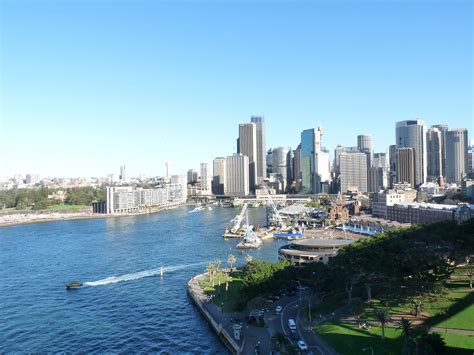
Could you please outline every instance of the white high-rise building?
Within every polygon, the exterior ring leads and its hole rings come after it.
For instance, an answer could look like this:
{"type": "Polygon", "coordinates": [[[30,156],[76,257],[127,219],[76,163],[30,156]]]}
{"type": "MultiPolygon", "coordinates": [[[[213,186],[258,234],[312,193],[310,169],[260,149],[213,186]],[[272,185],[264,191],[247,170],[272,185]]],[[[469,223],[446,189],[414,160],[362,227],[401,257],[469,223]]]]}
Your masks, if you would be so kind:
{"type": "Polygon", "coordinates": [[[121,182],[125,182],[127,180],[126,169],[125,165],[121,166],[120,167],[120,172],[119,179],[121,182]]]}
{"type": "Polygon", "coordinates": [[[467,129],[452,129],[446,132],[446,181],[450,183],[455,183],[460,184],[464,175],[468,173],[468,133],[467,129]]]}
{"type": "Polygon", "coordinates": [[[201,181],[201,190],[202,190],[201,194],[206,195],[210,195],[212,192],[212,174],[210,166],[210,163],[206,162],[204,162],[200,164],[201,181]]]}
{"type": "Polygon", "coordinates": [[[367,155],[364,153],[352,153],[344,152],[339,155],[340,172],[341,188],[341,192],[344,193],[350,190],[356,189],[360,192],[367,193],[367,155]]]}
{"type": "Polygon", "coordinates": [[[266,159],[266,135],[265,118],[262,116],[252,116],[250,121],[256,125],[256,137],[257,153],[256,151],[257,156],[256,160],[257,164],[256,166],[257,184],[267,177],[267,173],[266,166],[267,168],[266,159]]]}
{"type": "Polygon", "coordinates": [[[413,148],[414,152],[415,182],[415,186],[423,184],[427,178],[427,165],[426,142],[426,128],[425,124],[422,120],[416,119],[418,120],[411,120],[401,121],[396,123],[396,148],[413,148]]]}
{"type": "Polygon", "coordinates": [[[245,155],[239,154],[235,154],[232,156],[228,156],[225,161],[226,171],[226,179],[224,185],[224,194],[231,196],[244,196],[249,194],[249,158],[245,155]]]}
{"type": "Polygon", "coordinates": [[[239,153],[244,155],[248,157],[249,163],[249,179],[250,189],[254,190],[257,183],[257,173],[258,169],[257,152],[257,128],[255,123],[243,123],[239,125],[239,153]]]}

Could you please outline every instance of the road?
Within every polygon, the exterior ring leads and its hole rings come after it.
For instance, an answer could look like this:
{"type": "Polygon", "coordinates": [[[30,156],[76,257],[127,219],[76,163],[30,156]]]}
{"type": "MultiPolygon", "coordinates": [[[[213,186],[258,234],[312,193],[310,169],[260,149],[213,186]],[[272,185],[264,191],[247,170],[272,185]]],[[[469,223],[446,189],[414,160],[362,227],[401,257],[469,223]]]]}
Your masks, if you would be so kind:
{"type": "MultiPolygon", "coordinates": [[[[265,321],[271,334],[274,334],[280,332],[288,336],[291,334],[288,324],[288,319],[295,319],[297,326],[297,332],[299,339],[305,341],[308,347],[308,350],[301,353],[306,354],[336,355],[336,353],[320,336],[311,331],[311,328],[309,323],[301,312],[301,310],[308,302],[310,294],[304,290],[301,294],[301,306],[300,303],[300,295],[298,294],[292,297],[284,297],[272,305],[272,309],[265,315],[265,321]],[[282,311],[278,315],[275,311],[275,308],[279,305],[283,307],[282,311]]],[[[290,340],[296,346],[297,340],[290,340]]]]}

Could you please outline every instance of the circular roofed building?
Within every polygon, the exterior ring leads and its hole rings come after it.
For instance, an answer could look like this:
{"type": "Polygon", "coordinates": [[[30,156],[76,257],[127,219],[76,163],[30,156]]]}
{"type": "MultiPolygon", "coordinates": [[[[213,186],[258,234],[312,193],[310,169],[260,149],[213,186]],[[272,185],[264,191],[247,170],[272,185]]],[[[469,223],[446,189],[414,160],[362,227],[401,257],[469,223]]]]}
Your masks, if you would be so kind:
{"type": "Polygon", "coordinates": [[[338,239],[305,239],[294,241],[290,244],[280,247],[279,252],[279,260],[287,260],[296,265],[303,265],[309,263],[320,262],[327,263],[332,258],[337,255],[338,250],[354,242],[356,240],[338,239]]]}

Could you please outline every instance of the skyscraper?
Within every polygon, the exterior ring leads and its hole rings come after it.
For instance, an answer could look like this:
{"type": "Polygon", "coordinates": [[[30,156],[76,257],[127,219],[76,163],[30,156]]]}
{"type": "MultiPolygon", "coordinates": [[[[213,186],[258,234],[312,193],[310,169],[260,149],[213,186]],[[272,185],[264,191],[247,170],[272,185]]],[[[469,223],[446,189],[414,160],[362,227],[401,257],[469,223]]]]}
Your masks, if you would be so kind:
{"type": "Polygon", "coordinates": [[[295,183],[295,192],[299,192],[301,188],[301,145],[297,145],[299,146],[294,150],[293,163],[293,180],[295,183]]]}
{"type": "Polygon", "coordinates": [[[196,182],[198,179],[198,174],[195,170],[191,169],[190,168],[187,172],[187,183],[189,183],[196,182]]]}
{"type": "Polygon", "coordinates": [[[265,120],[263,116],[251,116],[251,122],[256,125],[256,134],[257,154],[256,163],[257,163],[256,167],[257,183],[259,183],[267,177],[266,164],[266,135],[265,120]]]}
{"type": "Polygon", "coordinates": [[[367,156],[367,166],[369,167],[371,166],[372,158],[372,140],[371,135],[367,134],[357,135],[357,145],[359,152],[365,153],[367,156]]]}
{"type": "Polygon", "coordinates": [[[367,176],[368,192],[378,192],[384,188],[385,186],[385,181],[386,175],[385,177],[386,170],[381,167],[371,166],[368,170],[367,176]]]}
{"type": "Polygon", "coordinates": [[[452,183],[461,183],[463,177],[468,171],[468,133],[467,129],[451,129],[446,132],[446,181],[452,183]]]}
{"type": "Polygon", "coordinates": [[[339,155],[340,170],[341,188],[340,190],[343,194],[349,190],[356,189],[360,192],[367,192],[367,155],[364,153],[352,153],[344,152],[339,155]]]}
{"type": "Polygon", "coordinates": [[[329,162],[329,153],[325,150],[323,150],[321,144],[323,132],[322,128],[318,126],[318,129],[310,129],[304,130],[301,134],[301,148],[300,155],[301,177],[301,191],[304,193],[319,193],[326,189],[329,184],[330,175],[329,162]]]}
{"type": "Polygon", "coordinates": [[[398,160],[397,146],[395,145],[390,145],[389,148],[389,167],[388,180],[388,184],[390,188],[397,182],[397,158],[398,160]]]}
{"type": "Polygon", "coordinates": [[[437,181],[443,173],[443,152],[442,150],[443,146],[442,133],[437,127],[433,127],[428,130],[426,135],[427,155],[427,176],[429,180],[433,181],[437,181]]]}
{"type": "Polygon", "coordinates": [[[286,190],[289,184],[291,184],[292,178],[292,151],[290,147],[280,147],[272,149],[272,173],[280,175],[283,181],[283,185],[284,185],[283,189],[286,190]]]}
{"type": "Polygon", "coordinates": [[[415,175],[415,186],[423,184],[426,180],[427,175],[426,148],[426,128],[424,122],[418,119],[416,120],[409,120],[398,122],[396,124],[396,144],[397,148],[413,148],[415,175]]]}
{"type": "Polygon", "coordinates": [[[415,169],[415,152],[414,148],[401,148],[397,149],[397,183],[409,183],[412,188],[416,186],[415,180],[416,182],[415,169]]]}
{"type": "Polygon", "coordinates": [[[444,124],[439,124],[435,125],[432,125],[432,128],[436,128],[440,131],[441,137],[441,174],[445,179],[446,175],[446,148],[445,144],[446,138],[446,133],[448,130],[448,125],[444,124]]]}
{"type": "Polygon", "coordinates": [[[212,177],[211,172],[210,165],[208,162],[204,162],[200,164],[201,182],[201,188],[202,192],[200,192],[204,195],[210,195],[212,190],[212,177]]]}
{"type": "Polygon", "coordinates": [[[235,155],[226,157],[225,165],[226,167],[226,178],[224,186],[224,191],[225,195],[234,196],[244,196],[249,194],[249,160],[247,156],[240,154],[235,154],[235,155]]]}
{"type": "Polygon", "coordinates": [[[243,123],[239,125],[239,152],[244,155],[248,157],[249,165],[249,178],[250,190],[254,190],[257,183],[257,172],[258,168],[257,157],[257,131],[255,123],[243,123]]]}
{"type": "Polygon", "coordinates": [[[218,195],[224,195],[224,188],[226,177],[226,158],[222,157],[218,157],[213,160],[213,169],[212,190],[213,194],[218,195]]]}

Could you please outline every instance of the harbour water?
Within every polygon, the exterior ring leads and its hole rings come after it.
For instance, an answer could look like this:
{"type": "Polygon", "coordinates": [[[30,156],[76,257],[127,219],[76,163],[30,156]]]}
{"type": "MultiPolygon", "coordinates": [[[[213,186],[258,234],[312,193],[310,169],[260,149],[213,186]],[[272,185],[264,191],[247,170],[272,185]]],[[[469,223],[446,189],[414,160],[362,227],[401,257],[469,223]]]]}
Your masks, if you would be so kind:
{"type": "MultiPolygon", "coordinates": [[[[228,353],[224,347],[192,305],[186,295],[186,286],[189,278],[204,271],[209,262],[219,258],[225,264],[230,252],[243,264],[244,258],[235,247],[238,240],[224,240],[221,236],[226,224],[238,213],[237,209],[218,208],[190,214],[191,206],[177,209],[149,215],[43,223],[0,228],[0,352],[109,352],[228,353]],[[74,280],[85,282],[85,287],[67,292],[63,284],[74,280]],[[160,277],[161,266],[165,276],[160,277]]],[[[272,261],[277,260],[277,249],[285,241],[266,241],[259,250],[244,251],[256,258],[272,261]]],[[[265,208],[248,209],[251,223],[263,225],[265,218],[265,208]]]]}

